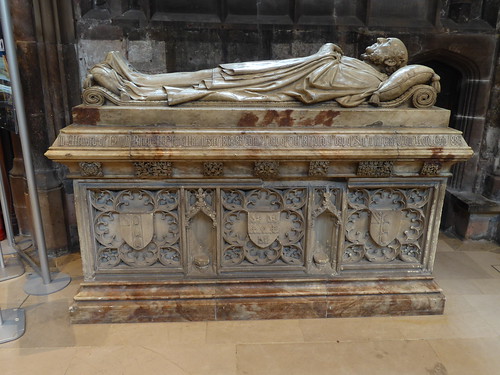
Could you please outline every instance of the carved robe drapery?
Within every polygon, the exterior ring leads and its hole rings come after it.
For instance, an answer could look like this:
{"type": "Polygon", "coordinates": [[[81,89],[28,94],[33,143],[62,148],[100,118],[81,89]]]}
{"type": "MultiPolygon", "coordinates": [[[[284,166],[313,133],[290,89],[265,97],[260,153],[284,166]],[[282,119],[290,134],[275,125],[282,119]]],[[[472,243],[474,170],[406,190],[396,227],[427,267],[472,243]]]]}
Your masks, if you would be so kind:
{"type": "Polygon", "coordinates": [[[169,106],[197,100],[230,101],[244,101],[261,102],[298,100],[307,104],[335,100],[342,106],[351,107],[359,105],[372,95],[387,76],[366,63],[357,59],[343,56],[338,46],[328,43],[321,47],[319,51],[311,56],[275,61],[263,61],[223,64],[215,68],[195,72],[148,75],[137,72],[116,52],[111,52],[103,63],[97,65],[90,71],[95,77],[100,76],[104,82],[103,86],[120,95],[128,96],[134,100],[168,100],[169,106]]]}

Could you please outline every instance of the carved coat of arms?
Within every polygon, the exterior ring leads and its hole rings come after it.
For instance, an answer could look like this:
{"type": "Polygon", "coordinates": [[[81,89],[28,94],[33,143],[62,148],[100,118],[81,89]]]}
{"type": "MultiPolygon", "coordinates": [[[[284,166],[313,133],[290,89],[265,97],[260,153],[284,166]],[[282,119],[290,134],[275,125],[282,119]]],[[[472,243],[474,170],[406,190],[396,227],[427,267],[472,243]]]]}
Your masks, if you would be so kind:
{"type": "Polygon", "coordinates": [[[272,244],[278,237],[279,233],[280,211],[273,212],[259,211],[248,211],[248,233],[251,240],[260,248],[264,248],[272,244]]]}
{"type": "Polygon", "coordinates": [[[120,233],[127,244],[136,250],[142,249],[148,245],[153,238],[154,231],[153,222],[153,213],[119,213],[119,221],[120,233]]]}
{"type": "Polygon", "coordinates": [[[400,225],[399,225],[402,218],[402,212],[399,210],[372,210],[371,213],[370,230],[370,234],[373,240],[380,246],[386,246],[390,244],[397,236],[399,232],[400,225]]]}

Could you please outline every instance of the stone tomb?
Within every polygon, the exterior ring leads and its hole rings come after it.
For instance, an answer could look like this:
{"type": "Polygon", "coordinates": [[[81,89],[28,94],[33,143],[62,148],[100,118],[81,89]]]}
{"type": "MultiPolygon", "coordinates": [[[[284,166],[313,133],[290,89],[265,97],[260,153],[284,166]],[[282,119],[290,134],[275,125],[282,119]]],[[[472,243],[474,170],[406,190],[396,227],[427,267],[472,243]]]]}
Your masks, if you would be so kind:
{"type": "Polygon", "coordinates": [[[74,124],[63,129],[46,156],[67,166],[74,183],[84,280],[69,312],[73,323],[347,317],[382,315],[442,314],[445,299],[432,274],[446,181],[452,164],[468,159],[472,153],[459,131],[448,128],[449,111],[438,108],[375,108],[364,104],[351,110],[330,104],[302,105],[233,105],[225,109],[220,103],[199,103],[174,107],[80,106],[73,108],[74,124]]]}

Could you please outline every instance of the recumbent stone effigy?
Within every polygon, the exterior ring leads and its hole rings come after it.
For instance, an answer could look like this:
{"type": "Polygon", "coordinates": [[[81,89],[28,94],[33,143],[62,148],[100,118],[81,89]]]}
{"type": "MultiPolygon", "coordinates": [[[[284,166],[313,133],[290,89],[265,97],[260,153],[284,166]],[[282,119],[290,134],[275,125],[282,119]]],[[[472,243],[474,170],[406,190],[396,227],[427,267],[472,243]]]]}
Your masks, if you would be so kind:
{"type": "Polygon", "coordinates": [[[69,177],[74,179],[78,224],[85,279],[70,311],[74,323],[153,321],[300,318],[443,313],[445,297],[433,279],[432,272],[446,181],[452,164],[469,159],[472,153],[459,131],[448,128],[449,111],[433,106],[440,90],[439,77],[431,68],[409,64],[405,45],[396,38],[380,38],[362,54],[362,60],[344,56],[341,47],[327,43],[311,56],[284,60],[227,64],[196,72],[147,75],[136,71],[115,51],[91,69],[84,84],[84,104],[73,108],[73,124],[63,129],[46,156],[69,167],[69,177]]]}

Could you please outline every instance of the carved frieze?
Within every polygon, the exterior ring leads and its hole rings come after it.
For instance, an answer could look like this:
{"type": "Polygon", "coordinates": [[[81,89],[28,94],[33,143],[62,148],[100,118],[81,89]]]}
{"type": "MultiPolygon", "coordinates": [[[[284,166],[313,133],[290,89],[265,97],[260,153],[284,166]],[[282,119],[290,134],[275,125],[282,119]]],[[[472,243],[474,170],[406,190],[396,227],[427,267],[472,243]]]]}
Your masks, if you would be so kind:
{"type": "Polygon", "coordinates": [[[82,178],[83,177],[101,177],[103,176],[102,163],[98,162],[80,162],[79,165],[82,178]]]}
{"type": "Polygon", "coordinates": [[[303,188],[291,188],[289,189],[255,189],[251,190],[235,189],[222,189],[221,194],[224,215],[223,220],[223,246],[221,259],[222,267],[245,267],[275,265],[296,265],[300,266],[304,264],[304,238],[306,229],[305,218],[305,207],[307,200],[307,190],[303,188]]]}
{"type": "Polygon", "coordinates": [[[135,175],[138,177],[172,177],[172,162],[154,161],[147,161],[145,162],[134,162],[135,170],[135,175]]]}
{"type": "Polygon", "coordinates": [[[342,260],[343,264],[356,263],[366,261],[373,263],[389,263],[395,261],[410,263],[422,263],[423,234],[427,224],[426,210],[431,194],[431,188],[421,187],[420,188],[402,189],[387,188],[377,189],[367,189],[357,188],[348,190],[347,198],[349,209],[346,216],[345,233],[345,242],[342,260]]]}
{"type": "Polygon", "coordinates": [[[394,162],[390,161],[361,161],[358,166],[357,175],[361,177],[389,177],[392,175],[394,162]]]}
{"type": "Polygon", "coordinates": [[[178,191],[174,189],[166,189],[155,191],[139,189],[113,190],[93,189],[89,191],[91,204],[93,208],[92,221],[94,237],[97,249],[95,262],[98,269],[122,268],[126,267],[137,268],[154,266],[159,267],[179,267],[181,263],[179,217],[178,207],[179,203],[178,191]]]}

